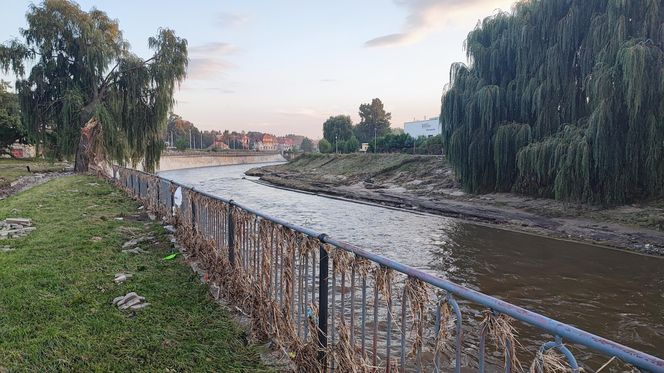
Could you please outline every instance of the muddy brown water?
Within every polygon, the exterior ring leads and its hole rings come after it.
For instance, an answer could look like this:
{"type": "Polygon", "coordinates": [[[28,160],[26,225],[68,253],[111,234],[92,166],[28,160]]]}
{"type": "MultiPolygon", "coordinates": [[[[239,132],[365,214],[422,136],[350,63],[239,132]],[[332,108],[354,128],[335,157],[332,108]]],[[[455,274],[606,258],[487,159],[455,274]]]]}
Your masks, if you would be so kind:
{"type": "MultiPolygon", "coordinates": [[[[244,171],[258,165],[237,165],[161,172],[160,175],[207,192],[225,197],[283,219],[358,245],[376,253],[404,263],[601,336],[660,357],[664,357],[664,259],[585,244],[552,239],[466,223],[456,219],[408,212],[348,202],[273,188],[255,183],[248,177],[244,177],[244,171]]],[[[531,328],[522,327],[520,342],[532,348],[551,338],[531,328]]],[[[587,352],[576,348],[577,360],[589,359],[587,352]]],[[[591,360],[595,369],[601,364],[602,359],[594,356],[591,360]]]]}

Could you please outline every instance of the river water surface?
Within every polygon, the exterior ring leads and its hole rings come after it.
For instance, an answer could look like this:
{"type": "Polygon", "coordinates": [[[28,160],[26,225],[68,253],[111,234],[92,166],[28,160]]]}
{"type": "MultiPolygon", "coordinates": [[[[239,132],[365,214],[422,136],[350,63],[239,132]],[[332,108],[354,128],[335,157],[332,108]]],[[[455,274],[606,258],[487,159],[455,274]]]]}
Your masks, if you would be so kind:
{"type": "Polygon", "coordinates": [[[308,227],[382,255],[566,323],[660,357],[664,357],[664,260],[585,244],[557,240],[470,224],[456,219],[371,206],[278,189],[256,183],[249,177],[244,178],[244,171],[259,165],[237,165],[161,172],[160,175],[207,192],[224,197],[302,226],[308,227]]]}

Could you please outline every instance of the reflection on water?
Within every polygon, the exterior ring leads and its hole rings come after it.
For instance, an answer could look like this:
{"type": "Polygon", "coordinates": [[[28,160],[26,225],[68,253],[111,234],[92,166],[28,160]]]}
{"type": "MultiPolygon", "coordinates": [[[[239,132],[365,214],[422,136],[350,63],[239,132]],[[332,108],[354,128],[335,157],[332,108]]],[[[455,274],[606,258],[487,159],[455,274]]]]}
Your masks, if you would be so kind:
{"type": "MultiPolygon", "coordinates": [[[[244,171],[258,165],[237,165],[163,172],[163,176],[207,192],[229,198],[299,225],[305,226],[366,248],[371,251],[429,272],[586,330],[658,356],[664,355],[664,260],[583,244],[556,240],[469,224],[450,218],[399,211],[277,189],[258,184],[242,176],[244,171]]],[[[537,333],[524,331],[525,345],[542,342],[537,333]]]]}

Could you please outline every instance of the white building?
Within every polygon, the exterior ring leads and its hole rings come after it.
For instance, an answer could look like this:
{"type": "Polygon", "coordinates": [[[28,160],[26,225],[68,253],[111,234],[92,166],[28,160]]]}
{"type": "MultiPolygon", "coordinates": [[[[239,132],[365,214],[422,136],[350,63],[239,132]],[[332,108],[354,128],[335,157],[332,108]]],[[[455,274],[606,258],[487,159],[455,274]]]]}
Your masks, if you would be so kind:
{"type": "Polygon", "coordinates": [[[439,121],[439,117],[431,117],[433,118],[418,121],[406,122],[404,124],[404,132],[408,134],[414,138],[418,138],[421,136],[428,137],[432,137],[441,134],[441,127],[439,121]]]}

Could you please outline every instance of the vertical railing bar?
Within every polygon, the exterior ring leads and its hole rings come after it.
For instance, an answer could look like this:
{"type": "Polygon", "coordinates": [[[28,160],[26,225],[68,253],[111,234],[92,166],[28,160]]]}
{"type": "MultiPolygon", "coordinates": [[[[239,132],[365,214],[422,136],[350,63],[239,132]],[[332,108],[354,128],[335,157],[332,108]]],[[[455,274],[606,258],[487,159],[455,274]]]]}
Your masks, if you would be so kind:
{"type": "Polygon", "coordinates": [[[284,277],[284,237],[279,235],[279,239],[278,246],[279,250],[280,264],[279,268],[280,272],[279,277],[279,303],[282,308],[283,306],[284,284],[283,275],[284,277]]]}
{"type": "MultiPolygon", "coordinates": [[[[331,309],[331,328],[329,332],[330,336],[330,344],[333,348],[335,341],[336,319],[335,311],[336,305],[336,277],[337,267],[338,263],[333,259],[332,259],[330,267],[332,272],[331,291],[331,299],[330,303],[331,309]]],[[[331,371],[334,371],[336,361],[332,355],[330,363],[331,371]]]]}
{"type": "Polygon", "coordinates": [[[456,316],[456,340],[455,369],[455,373],[460,373],[461,369],[461,350],[462,328],[462,319],[460,309],[456,301],[451,293],[447,293],[447,302],[451,305],[456,316]]]}
{"type": "Polygon", "coordinates": [[[328,318],[328,286],[329,264],[329,257],[322,240],[326,237],[322,234],[319,238],[321,241],[319,249],[320,257],[319,284],[319,295],[318,299],[319,303],[319,321],[318,330],[319,359],[320,365],[325,373],[327,370],[327,356],[326,352],[327,348],[328,318]]]}
{"type": "MultiPolygon", "coordinates": [[[[441,325],[441,301],[440,298],[437,302],[436,308],[435,323],[434,328],[436,336],[440,336],[440,328],[444,326],[441,325]]],[[[440,352],[436,348],[434,359],[434,372],[436,373],[440,372],[440,352]]],[[[438,341],[434,342],[438,344],[438,341]]]]}
{"type": "Polygon", "coordinates": [[[486,332],[483,327],[480,333],[479,350],[479,371],[480,373],[484,373],[485,369],[485,352],[486,336],[486,332]]]}
{"type": "Polygon", "coordinates": [[[372,364],[377,367],[377,344],[378,322],[378,282],[376,277],[374,280],[374,294],[373,317],[373,333],[372,356],[372,364]]]}
{"type": "Polygon", "coordinates": [[[400,352],[400,364],[402,372],[405,372],[405,362],[406,328],[406,314],[407,292],[407,286],[404,286],[401,303],[401,329],[400,352]]]}
{"type": "Polygon", "coordinates": [[[312,273],[311,280],[312,278],[311,297],[311,303],[312,305],[316,304],[316,283],[317,279],[316,274],[316,252],[312,250],[312,259],[311,263],[312,273]]]}
{"type": "Polygon", "coordinates": [[[388,294],[388,299],[386,299],[387,307],[387,332],[386,341],[387,339],[386,348],[386,372],[389,373],[391,368],[391,354],[392,320],[392,305],[391,282],[386,280],[386,287],[387,285],[386,294],[388,294]]]}
{"type": "Polygon", "coordinates": [[[307,311],[308,303],[307,305],[308,292],[307,288],[309,276],[309,252],[305,256],[304,269],[305,273],[304,274],[304,279],[303,302],[303,311],[305,315],[305,319],[306,325],[304,325],[304,335],[305,341],[308,337],[308,318],[307,311]]]}
{"type": "Polygon", "coordinates": [[[231,200],[228,207],[227,223],[228,223],[227,227],[228,235],[228,258],[231,266],[234,267],[235,265],[235,225],[233,217],[233,201],[231,200]]]}
{"type": "MultiPolygon", "coordinates": [[[[296,288],[297,278],[292,278],[291,283],[291,305],[290,309],[291,315],[291,320],[295,320],[295,303],[296,291],[295,293],[296,288]]],[[[293,276],[295,276],[296,270],[296,250],[293,250],[293,251],[291,259],[293,276]]]]}
{"type": "Polygon", "coordinates": [[[505,348],[506,346],[505,353],[505,372],[507,373],[511,373],[512,367],[511,354],[510,349],[511,351],[511,341],[507,338],[505,348]]]}
{"type": "Polygon", "coordinates": [[[363,358],[366,359],[366,312],[367,306],[366,301],[367,291],[366,274],[362,274],[362,295],[361,318],[362,319],[361,326],[361,349],[363,358]]]}
{"type": "Polygon", "coordinates": [[[351,285],[350,294],[350,342],[352,347],[355,348],[355,321],[354,323],[355,317],[355,289],[356,271],[356,267],[354,263],[351,268],[351,282],[350,287],[351,285]]]}
{"type": "Polygon", "coordinates": [[[271,249],[274,252],[272,256],[273,260],[274,274],[274,302],[276,303],[278,300],[278,288],[279,290],[278,281],[279,261],[278,250],[277,235],[275,226],[273,224],[272,229],[271,249]]]}

